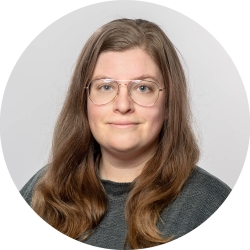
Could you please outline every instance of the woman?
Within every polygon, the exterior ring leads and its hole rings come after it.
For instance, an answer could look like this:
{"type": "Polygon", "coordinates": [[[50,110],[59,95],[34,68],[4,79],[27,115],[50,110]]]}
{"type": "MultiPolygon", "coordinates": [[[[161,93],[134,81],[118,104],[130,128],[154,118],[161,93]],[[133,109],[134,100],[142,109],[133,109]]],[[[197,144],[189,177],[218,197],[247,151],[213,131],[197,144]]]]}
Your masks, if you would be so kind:
{"type": "Polygon", "coordinates": [[[190,124],[190,114],[185,76],[175,48],[165,34],[156,24],[143,20],[120,19],[111,22],[98,29],[88,40],[79,56],[65,102],[55,128],[50,163],[36,174],[21,190],[21,194],[35,211],[47,222],[61,232],[75,239],[99,247],[114,249],[151,247],[171,241],[191,231],[207,219],[223,202],[230,192],[230,187],[200,168],[196,166],[199,156],[199,149],[190,124]]]}

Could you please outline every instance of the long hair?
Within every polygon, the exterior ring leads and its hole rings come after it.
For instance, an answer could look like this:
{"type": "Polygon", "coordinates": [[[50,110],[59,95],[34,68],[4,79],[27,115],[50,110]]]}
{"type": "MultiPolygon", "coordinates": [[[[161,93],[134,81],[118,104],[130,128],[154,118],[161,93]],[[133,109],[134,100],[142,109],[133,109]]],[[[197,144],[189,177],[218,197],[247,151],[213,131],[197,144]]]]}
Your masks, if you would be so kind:
{"type": "Polygon", "coordinates": [[[165,109],[167,119],[165,121],[159,136],[158,148],[155,154],[145,165],[141,173],[132,183],[126,202],[125,212],[128,229],[126,243],[131,249],[155,246],[169,241],[173,238],[164,238],[157,226],[162,210],[178,196],[199,158],[199,149],[194,135],[192,131],[187,86],[184,72],[175,48],[161,28],[152,22],[139,19],[134,20],[126,19],[119,19],[110,22],[98,29],[88,40],[79,55],[64,104],[55,127],[52,146],[50,163],[46,172],[37,184],[33,194],[32,207],[42,218],[55,228],[72,238],[80,240],[86,240],[98,225],[105,214],[107,210],[108,199],[97,172],[96,162],[100,154],[100,147],[91,134],[87,114],[87,94],[84,88],[91,79],[98,57],[104,51],[124,51],[134,48],[140,48],[146,51],[158,66],[162,74],[166,90],[165,109]]]}

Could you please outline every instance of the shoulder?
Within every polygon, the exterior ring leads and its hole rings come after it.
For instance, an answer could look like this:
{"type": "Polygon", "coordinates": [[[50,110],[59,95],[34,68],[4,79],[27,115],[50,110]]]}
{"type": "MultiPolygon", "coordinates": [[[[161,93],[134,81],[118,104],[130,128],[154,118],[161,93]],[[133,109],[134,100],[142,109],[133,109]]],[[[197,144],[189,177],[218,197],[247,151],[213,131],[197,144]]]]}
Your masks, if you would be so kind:
{"type": "Polygon", "coordinates": [[[191,174],[185,185],[184,185],[182,193],[186,196],[199,197],[207,197],[207,199],[211,198],[210,202],[210,204],[212,200],[216,201],[220,203],[224,201],[229,194],[231,190],[231,188],[221,180],[199,167],[196,167],[191,174]]]}
{"type": "Polygon", "coordinates": [[[48,166],[47,165],[41,169],[35,174],[31,177],[29,181],[28,181],[20,191],[20,193],[22,196],[26,201],[29,205],[31,205],[32,195],[34,188],[39,179],[44,175],[46,171],[48,166]]]}
{"type": "Polygon", "coordinates": [[[177,238],[189,232],[200,225],[206,220],[220,207],[227,197],[231,191],[231,188],[219,179],[206,171],[200,167],[196,167],[193,171],[188,179],[185,184],[181,192],[177,197],[172,204],[166,207],[163,212],[161,217],[163,222],[164,223],[160,226],[163,232],[167,233],[167,235],[173,235],[177,238]]]}
{"type": "Polygon", "coordinates": [[[196,167],[185,184],[181,193],[177,198],[177,202],[185,205],[190,208],[190,203],[192,203],[192,207],[196,212],[200,211],[204,216],[204,217],[208,217],[218,209],[225,200],[231,191],[231,188],[226,184],[216,177],[199,167],[196,167]]]}

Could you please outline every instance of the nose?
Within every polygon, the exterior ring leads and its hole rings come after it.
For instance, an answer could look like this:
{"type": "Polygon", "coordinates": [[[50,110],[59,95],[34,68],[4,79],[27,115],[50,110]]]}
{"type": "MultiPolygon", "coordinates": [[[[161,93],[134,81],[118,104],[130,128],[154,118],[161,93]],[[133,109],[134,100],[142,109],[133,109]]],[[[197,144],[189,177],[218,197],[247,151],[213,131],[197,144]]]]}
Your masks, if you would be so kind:
{"type": "Polygon", "coordinates": [[[127,84],[119,84],[119,88],[118,93],[115,100],[114,99],[113,107],[115,112],[119,112],[123,114],[133,112],[134,110],[134,104],[129,95],[128,88],[127,89],[127,84]]]}

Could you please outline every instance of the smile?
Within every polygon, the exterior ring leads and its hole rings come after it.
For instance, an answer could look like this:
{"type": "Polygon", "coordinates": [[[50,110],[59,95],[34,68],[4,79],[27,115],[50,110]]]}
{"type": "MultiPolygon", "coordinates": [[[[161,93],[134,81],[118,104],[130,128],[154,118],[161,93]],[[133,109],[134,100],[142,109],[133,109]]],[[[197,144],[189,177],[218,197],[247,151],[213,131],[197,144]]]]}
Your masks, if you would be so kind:
{"type": "Polygon", "coordinates": [[[114,123],[108,123],[111,127],[116,128],[124,129],[129,128],[133,128],[137,126],[138,126],[139,123],[125,122],[116,122],[114,123]]]}

